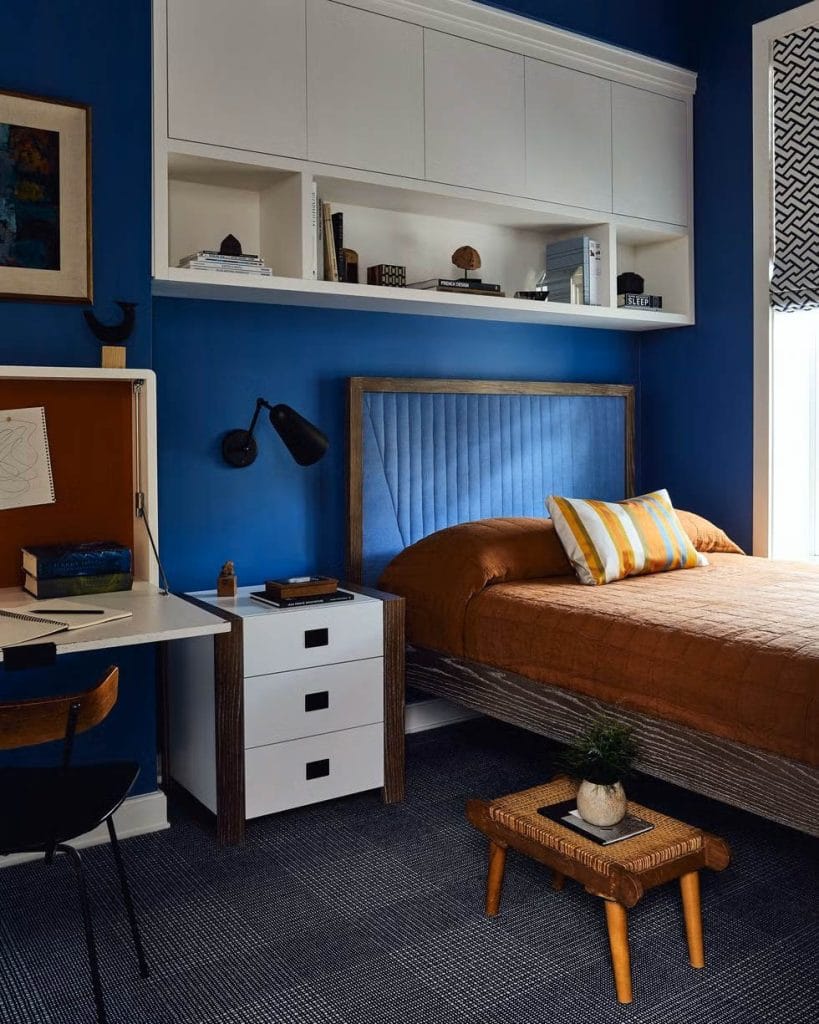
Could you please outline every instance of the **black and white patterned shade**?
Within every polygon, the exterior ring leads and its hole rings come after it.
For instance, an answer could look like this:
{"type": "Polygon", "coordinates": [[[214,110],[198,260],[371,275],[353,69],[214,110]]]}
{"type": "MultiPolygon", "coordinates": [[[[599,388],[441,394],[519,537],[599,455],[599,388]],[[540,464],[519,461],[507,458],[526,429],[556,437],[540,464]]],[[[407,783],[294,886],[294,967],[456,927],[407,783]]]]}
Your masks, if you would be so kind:
{"type": "Polygon", "coordinates": [[[780,312],[819,308],[819,26],[814,24],[773,42],[773,199],[774,233],[771,305],[780,312]]]}

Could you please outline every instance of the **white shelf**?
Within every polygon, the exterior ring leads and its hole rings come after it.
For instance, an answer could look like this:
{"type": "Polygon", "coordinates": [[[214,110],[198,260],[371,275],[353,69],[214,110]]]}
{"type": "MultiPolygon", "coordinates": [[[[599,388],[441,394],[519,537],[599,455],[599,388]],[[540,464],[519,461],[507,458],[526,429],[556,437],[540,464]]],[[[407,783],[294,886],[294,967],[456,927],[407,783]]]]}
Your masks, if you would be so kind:
{"type": "Polygon", "coordinates": [[[691,321],[683,314],[666,312],[632,311],[607,307],[573,306],[565,304],[483,296],[466,296],[409,289],[369,286],[278,277],[262,278],[248,285],[246,277],[225,273],[169,268],[166,277],[153,279],[153,294],[159,296],[309,306],[315,307],[517,322],[641,331],[689,325],[691,321]]]}

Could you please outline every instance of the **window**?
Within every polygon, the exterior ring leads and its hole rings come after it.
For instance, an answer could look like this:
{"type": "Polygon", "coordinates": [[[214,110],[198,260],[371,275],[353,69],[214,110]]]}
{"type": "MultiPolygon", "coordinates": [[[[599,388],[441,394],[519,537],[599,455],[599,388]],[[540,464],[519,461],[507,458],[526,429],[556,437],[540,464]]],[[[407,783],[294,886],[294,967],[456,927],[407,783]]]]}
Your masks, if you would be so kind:
{"type": "Polygon", "coordinates": [[[754,26],[754,214],[755,368],[754,407],[754,553],[784,558],[819,559],[819,2],[814,2],[754,26]]]}

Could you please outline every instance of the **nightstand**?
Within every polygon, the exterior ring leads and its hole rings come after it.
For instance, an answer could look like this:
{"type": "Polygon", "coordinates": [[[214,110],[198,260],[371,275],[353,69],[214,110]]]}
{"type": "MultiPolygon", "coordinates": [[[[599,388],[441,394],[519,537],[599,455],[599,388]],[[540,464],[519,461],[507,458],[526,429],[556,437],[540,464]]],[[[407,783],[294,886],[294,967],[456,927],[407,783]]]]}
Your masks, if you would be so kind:
{"type": "Polygon", "coordinates": [[[233,844],[242,840],[245,820],[370,789],[381,788],[385,802],[398,802],[404,796],[404,599],[362,587],[346,587],[356,592],[353,600],[283,609],[269,608],[249,598],[256,586],[240,588],[236,597],[218,598],[214,591],[184,595],[186,599],[231,621],[231,633],[222,635],[219,642],[182,641],[168,651],[164,675],[166,735],[163,777],[178,784],[216,815],[219,841],[233,844]]]}

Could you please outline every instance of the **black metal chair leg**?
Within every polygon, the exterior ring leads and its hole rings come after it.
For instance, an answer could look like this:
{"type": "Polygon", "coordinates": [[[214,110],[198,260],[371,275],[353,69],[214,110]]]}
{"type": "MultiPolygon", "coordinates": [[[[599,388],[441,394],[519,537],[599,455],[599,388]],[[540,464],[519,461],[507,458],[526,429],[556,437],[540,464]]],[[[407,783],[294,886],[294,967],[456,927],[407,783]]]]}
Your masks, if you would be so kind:
{"type": "Polygon", "coordinates": [[[134,945],[138,961],[139,973],[142,978],[148,978],[149,972],[137,919],[114,824],[110,816],[107,821],[111,846],[129,921],[134,945]]]}
{"type": "Polygon", "coordinates": [[[92,982],[97,1014],[98,1024],[106,1024],[107,1020],[100,977],[99,966],[96,949],[90,905],[82,864],[79,854],[74,848],[63,844],[56,846],[56,851],[65,854],[73,866],[77,880],[92,982]]]}

